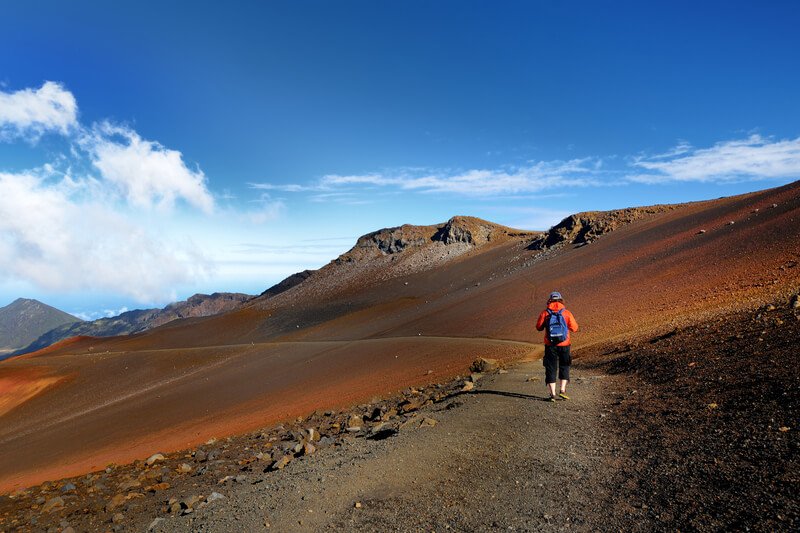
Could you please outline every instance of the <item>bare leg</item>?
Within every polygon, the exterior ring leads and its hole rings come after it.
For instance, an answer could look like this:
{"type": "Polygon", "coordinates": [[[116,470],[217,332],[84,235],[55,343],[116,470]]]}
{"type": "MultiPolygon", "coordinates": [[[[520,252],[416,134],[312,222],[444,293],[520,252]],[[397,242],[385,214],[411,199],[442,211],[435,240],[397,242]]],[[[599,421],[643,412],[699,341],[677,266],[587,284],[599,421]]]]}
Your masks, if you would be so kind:
{"type": "MultiPolygon", "coordinates": [[[[560,380],[560,392],[564,393],[565,391],[566,393],[566,388],[568,381],[569,380],[560,380]]],[[[553,384],[553,395],[555,392],[555,384],[553,384]]]]}
{"type": "Polygon", "coordinates": [[[551,397],[555,397],[556,395],[556,382],[547,384],[549,391],[551,397]]]}

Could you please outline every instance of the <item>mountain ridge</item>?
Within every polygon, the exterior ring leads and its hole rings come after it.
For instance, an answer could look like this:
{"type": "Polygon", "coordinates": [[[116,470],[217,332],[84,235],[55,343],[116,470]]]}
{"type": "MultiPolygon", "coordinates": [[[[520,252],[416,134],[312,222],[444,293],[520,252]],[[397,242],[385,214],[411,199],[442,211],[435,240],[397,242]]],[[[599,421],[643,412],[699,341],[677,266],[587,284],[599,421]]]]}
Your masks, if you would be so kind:
{"type": "MultiPolygon", "coordinates": [[[[628,336],[666,333],[688,322],[713,319],[724,312],[763,304],[800,290],[796,273],[800,251],[800,181],[785,186],[738,196],[681,205],[642,216],[593,238],[602,227],[584,230],[585,223],[566,222],[566,239],[538,250],[529,248],[538,235],[492,239],[477,247],[459,241],[408,246],[394,253],[384,253],[373,240],[370,265],[330,263],[298,284],[272,298],[257,298],[230,312],[210,317],[176,321],[133,336],[85,339],[3,362],[0,372],[13,383],[40,391],[25,402],[8,393],[12,405],[0,423],[0,452],[10,459],[0,473],[0,486],[11,487],[143,458],[157,451],[181,450],[209,439],[241,433],[322,410],[346,407],[410,387],[423,386],[462,376],[477,356],[507,361],[540,357],[542,336],[530,324],[552,290],[560,290],[582,327],[573,340],[577,359],[585,348],[628,336]],[[60,379],[58,386],[36,385],[45,379],[60,379]],[[58,463],[52,461],[53,443],[57,443],[58,463]]],[[[439,228],[424,230],[426,240],[439,228]]]]}
{"type": "Polygon", "coordinates": [[[15,351],[10,355],[20,355],[36,351],[72,337],[107,337],[139,333],[181,318],[207,316],[231,310],[253,298],[253,296],[241,293],[215,293],[209,295],[198,293],[183,301],[173,302],[162,308],[138,309],[124,312],[116,316],[61,325],[45,332],[21,349],[15,351]]]}
{"type": "Polygon", "coordinates": [[[79,318],[34,299],[19,298],[0,309],[0,355],[22,348],[32,342],[41,335],[58,326],[80,322],[79,318]]]}

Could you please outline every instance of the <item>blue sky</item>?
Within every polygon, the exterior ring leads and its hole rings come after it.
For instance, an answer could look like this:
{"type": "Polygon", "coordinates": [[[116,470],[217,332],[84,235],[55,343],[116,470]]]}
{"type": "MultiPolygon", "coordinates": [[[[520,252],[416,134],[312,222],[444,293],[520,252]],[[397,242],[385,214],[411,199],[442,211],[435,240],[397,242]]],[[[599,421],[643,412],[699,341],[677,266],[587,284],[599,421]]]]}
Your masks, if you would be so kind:
{"type": "Polygon", "coordinates": [[[544,229],[572,212],[713,198],[780,185],[800,178],[800,35],[800,4],[792,2],[308,2],[138,2],[19,2],[4,6],[0,26],[0,306],[20,296],[33,297],[87,317],[127,308],[160,305],[198,292],[231,291],[258,293],[292,272],[321,266],[350,247],[360,234],[401,223],[432,224],[462,213],[521,228],[544,229]]]}

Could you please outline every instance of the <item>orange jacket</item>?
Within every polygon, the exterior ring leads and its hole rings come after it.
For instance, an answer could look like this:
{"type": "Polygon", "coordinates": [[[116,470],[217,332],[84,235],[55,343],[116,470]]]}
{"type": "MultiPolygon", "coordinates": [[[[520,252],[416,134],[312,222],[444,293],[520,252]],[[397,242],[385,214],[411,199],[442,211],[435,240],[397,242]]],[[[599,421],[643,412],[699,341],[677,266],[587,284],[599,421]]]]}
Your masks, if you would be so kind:
{"type": "MultiPolygon", "coordinates": [[[[568,332],[567,339],[563,342],[558,344],[557,346],[570,346],[571,340],[569,332],[578,332],[578,324],[571,312],[566,310],[562,313],[568,328],[568,332]]],[[[539,332],[544,330],[547,322],[548,314],[547,310],[543,310],[539,316],[536,324],[536,328],[539,332]]],[[[565,308],[562,302],[550,302],[547,308],[555,312],[565,308]]],[[[549,346],[551,344],[545,333],[544,343],[549,346]]]]}

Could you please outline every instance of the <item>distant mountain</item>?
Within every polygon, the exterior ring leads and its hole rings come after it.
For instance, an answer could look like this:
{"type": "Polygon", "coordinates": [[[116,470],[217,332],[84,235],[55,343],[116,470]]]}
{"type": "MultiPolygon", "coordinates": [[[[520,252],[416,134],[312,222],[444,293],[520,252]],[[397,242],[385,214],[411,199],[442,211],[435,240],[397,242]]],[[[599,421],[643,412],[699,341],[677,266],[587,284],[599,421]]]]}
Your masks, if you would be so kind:
{"type": "Polygon", "coordinates": [[[24,347],[46,332],[63,325],[69,326],[80,322],[80,319],[55,308],[33,299],[20,298],[0,309],[0,354],[13,351],[24,347]]]}
{"type": "Polygon", "coordinates": [[[210,316],[232,310],[244,302],[250,300],[253,296],[240,293],[214,293],[210,295],[197,294],[184,301],[174,302],[161,309],[132,310],[110,318],[102,318],[97,320],[59,325],[33,338],[29,344],[17,351],[15,355],[39,350],[66,338],[77,336],[107,337],[141,332],[182,318],[210,316]]]}

